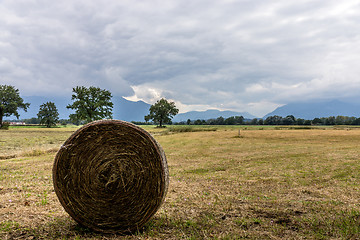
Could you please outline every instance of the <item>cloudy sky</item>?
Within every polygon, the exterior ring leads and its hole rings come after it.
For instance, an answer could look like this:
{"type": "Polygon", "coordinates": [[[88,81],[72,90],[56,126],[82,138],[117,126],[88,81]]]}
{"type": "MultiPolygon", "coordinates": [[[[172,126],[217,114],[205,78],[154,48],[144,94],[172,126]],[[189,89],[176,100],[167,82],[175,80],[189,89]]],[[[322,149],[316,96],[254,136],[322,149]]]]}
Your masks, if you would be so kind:
{"type": "Polygon", "coordinates": [[[228,0],[216,1],[202,0],[132,1],[82,0],[77,1],[17,0],[0,0],[0,84],[15,85],[23,96],[71,96],[72,88],[79,85],[100,87],[111,91],[113,95],[126,97],[131,100],[142,100],[151,104],[162,97],[175,101],[181,112],[192,110],[204,110],[210,108],[225,110],[245,111],[260,117],[279,106],[290,102],[317,99],[355,99],[360,97],[360,5],[358,0],[302,0],[298,1],[280,0],[228,0]]]}

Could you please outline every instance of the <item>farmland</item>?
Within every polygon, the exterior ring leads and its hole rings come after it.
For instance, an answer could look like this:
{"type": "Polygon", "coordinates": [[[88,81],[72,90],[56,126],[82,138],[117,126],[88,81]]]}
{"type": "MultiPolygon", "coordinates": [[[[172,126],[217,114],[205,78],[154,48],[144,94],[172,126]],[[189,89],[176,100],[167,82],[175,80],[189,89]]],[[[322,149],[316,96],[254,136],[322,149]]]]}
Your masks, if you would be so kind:
{"type": "Polygon", "coordinates": [[[63,209],[54,192],[51,173],[54,157],[61,144],[78,128],[12,128],[0,132],[0,239],[240,239],[353,239],[360,238],[360,149],[360,128],[341,127],[313,128],[250,126],[194,126],[188,127],[180,126],[156,129],[150,125],[144,128],[151,133],[164,149],[167,157],[170,174],[170,183],[166,200],[154,217],[141,231],[125,236],[107,235],[96,233],[79,225],[71,219],[63,209]]]}

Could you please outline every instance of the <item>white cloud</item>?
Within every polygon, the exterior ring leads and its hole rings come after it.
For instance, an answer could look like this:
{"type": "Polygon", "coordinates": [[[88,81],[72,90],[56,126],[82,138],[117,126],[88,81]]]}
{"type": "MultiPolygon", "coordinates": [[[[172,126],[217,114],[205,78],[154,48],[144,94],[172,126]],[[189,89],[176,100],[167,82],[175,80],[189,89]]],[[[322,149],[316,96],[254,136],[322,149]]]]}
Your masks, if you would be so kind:
{"type": "Polygon", "coordinates": [[[165,97],[163,94],[163,90],[150,87],[146,86],[132,86],[133,92],[135,93],[131,96],[127,97],[124,97],[128,100],[133,101],[137,101],[141,100],[152,104],[156,102],[158,100],[165,97]]]}

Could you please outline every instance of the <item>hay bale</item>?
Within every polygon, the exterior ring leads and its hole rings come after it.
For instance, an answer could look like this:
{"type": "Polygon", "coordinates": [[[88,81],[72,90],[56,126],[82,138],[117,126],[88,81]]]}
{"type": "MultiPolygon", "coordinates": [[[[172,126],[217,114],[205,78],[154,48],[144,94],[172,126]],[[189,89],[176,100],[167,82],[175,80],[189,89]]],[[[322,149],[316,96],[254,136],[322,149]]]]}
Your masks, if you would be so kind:
{"type": "Polygon", "coordinates": [[[77,130],[65,141],[55,158],[53,169],[53,180],[55,191],[62,205],[72,218],[80,224],[97,231],[111,233],[118,232],[122,233],[135,231],[141,228],[156,212],[164,200],[169,183],[168,174],[168,169],[165,155],[161,147],[148,132],[130,123],[117,120],[102,120],[90,123],[77,130]]]}

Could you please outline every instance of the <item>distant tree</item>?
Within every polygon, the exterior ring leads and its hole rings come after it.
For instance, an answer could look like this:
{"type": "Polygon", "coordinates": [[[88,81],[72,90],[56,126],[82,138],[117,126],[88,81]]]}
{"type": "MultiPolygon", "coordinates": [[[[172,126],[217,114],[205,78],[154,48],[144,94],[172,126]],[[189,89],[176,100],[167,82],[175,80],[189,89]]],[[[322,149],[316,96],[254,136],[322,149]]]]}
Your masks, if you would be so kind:
{"type": "Polygon", "coordinates": [[[345,122],[344,124],[347,125],[352,125],[353,123],[356,119],[355,117],[346,117],[345,122]]]}
{"type": "Polygon", "coordinates": [[[305,120],[304,123],[304,125],[311,125],[312,121],[311,123],[311,120],[305,120]]]}
{"type": "Polygon", "coordinates": [[[225,125],[235,125],[236,123],[235,117],[233,116],[230,117],[225,119],[224,122],[225,125]]]}
{"type": "Polygon", "coordinates": [[[150,107],[149,111],[149,115],[145,116],[149,119],[151,119],[162,128],[163,124],[171,123],[171,118],[175,116],[179,111],[176,107],[174,102],[168,102],[166,99],[162,98],[150,107]]]}
{"type": "Polygon", "coordinates": [[[219,124],[232,125],[239,125],[243,124],[243,120],[244,120],[243,116],[232,116],[230,117],[225,119],[223,123],[222,122],[221,124],[222,120],[218,118],[219,124]]]}
{"type": "Polygon", "coordinates": [[[264,120],[262,118],[258,120],[258,125],[263,125],[264,124],[264,120]]]}
{"type": "Polygon", "coordinates": [[[274,115],[275,116],[270,116],[265,119],[264,124],[267,125],[281,125],[282,123],[282,119],[284,119],[280,116],[274,115]]]}
{"type": "Polygon", "coordinates": [[[45,125],[49,128],[52,126],[56,126],[56,124],[59,120],[59,114],[55,104],[52,102],[46,102],[40,106],[39,111],[37,115],[40,120],[40,124],[44,124],[45,125]]]}
{"type": "Polygon", "coordinates": [[[352,125],[360,125],[360,118],[356,118],[352,121],[352,125]]]}
{"type": "Polygon", "coordinates": [[[202,125],[202,123],[203,125],[202,120],[198,119],[194,121],[194,125],[202,125]]]}
{"type": "Polygon", "coordinates": [[[333,116],[331,116],[325,119],[325,125],[335,125],[335,117],[333,116]]]}
{"type": "Polygon", "coordinates": [[[148,121],[149,123],[150,118],[149,114],[148,116],[147,114],[145,117],[144,115],[144,119],[147,125],[148,121]]]}
{"type": "Polygon", "coordinates": [[[335,124],[338,125],[344,125],[346,121],[347,117],[343,116],[337,116],[335,119],[335,124]]]}
{"type": "Polygon", "coordinates": [[[319,118],[315,118],[312,120],[312,124],[314,125],[318,125],[322,124],[322,120],[319,118]]]}
{"type": "Polygon", "coordinates": [[[286,116],[286,117],[282,119],[282,124],[287,125],[291,125],[295,124],[296,120],[294,116],[293,115],[290,115],[286,116]]]}
{"type": "Polygon", "coordinates": [[[71,121],[67,119],[60,119],[59,122],[61,125],[65,126],[70,123],[71,123],[71,121]]]}
{"type": "Polygon", "coordinates": [[[250,123],[250,125],[257,125],[258,123],[258,119],[257,118],[253,118],[250,123]]]}
{"type": "Polygon", "coordinates": [[[0,85],[0,129],[3,125],[3,118],[4,116],[8,117],[12,115],[15,115],[18,120],[20,115],[19,115],[18,110],[19,108],[24,109],[25,113],[30,105],[30,103],[24,103],[23,99],[21,98],[19,94],[19,90],[14,87],[15,86],[5,85],[0,85]]]}
{"type": "Polygon", "coordinates": [[[99,89],[101,88],[90,86],[92,87],[87,88],[83,86],[78,86],[73,89],[73,94],[71,100],[75,101],[67,106],[67,109],[75,109],[75,114],[70,114],[71,121],[76,122],[83,121],[87,123],[95,120],[106,119],[104,118],[112,119],[112,112],[113,104],[111,101],[112,96],[110,92],[104,89],[99,89]]]}
{"type": "Polygon", "coordinates": [[[191,124],[191,120],[189,118],[187,121],[187,125],[190,125],[191,124]]]}
{"type": "Polygon", "coordinates": [[[305,120],[301,118],[297,118],[296,120],[296,124],[299,125],[304,125],[305,120]]]}
{"type": "Polygon", "coordinates": [[[24,120],[25,124],[39,124],[40,122],[39,118],[34,117],[29,119],[24,119],[23,122],[24,120]]]}
{"type": "Polygon", "coordinates": [[[206,121],[208,125],[216,125],[216,119],[209,119],[206,121]]]}
{"type": "Polygon", "coordinates": [[[244,124],[244,117],[242,116],[235,116],[235,124],[241,125],[244,124]]]}
{"type": "Polygon", "coordinates": [[[216,125],[224,125],[225,123],[225,119],[221,116],[217,118],[216,121],[216,125]]]}

